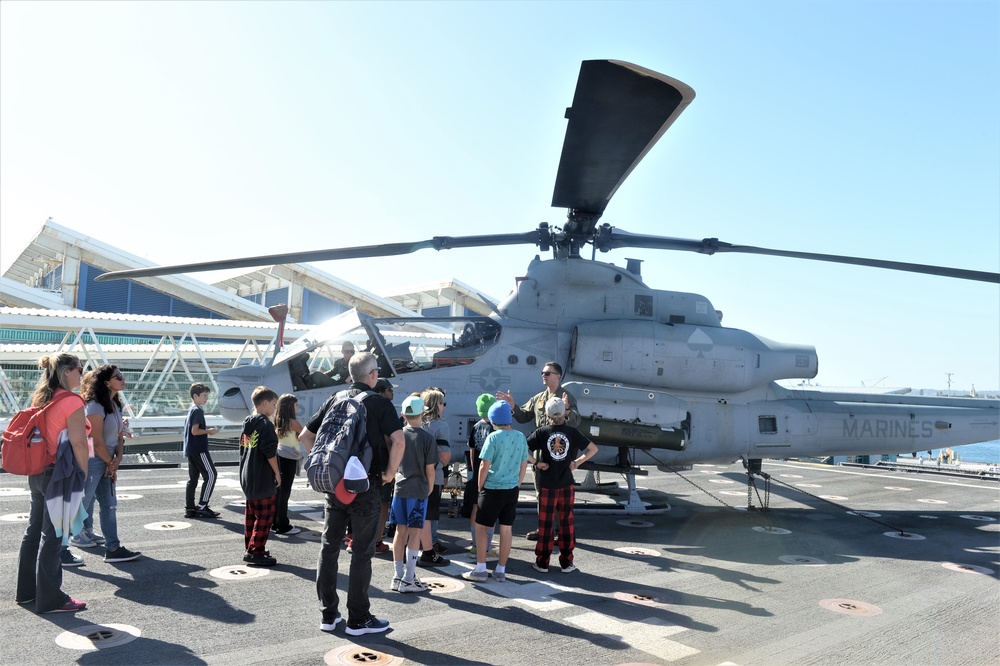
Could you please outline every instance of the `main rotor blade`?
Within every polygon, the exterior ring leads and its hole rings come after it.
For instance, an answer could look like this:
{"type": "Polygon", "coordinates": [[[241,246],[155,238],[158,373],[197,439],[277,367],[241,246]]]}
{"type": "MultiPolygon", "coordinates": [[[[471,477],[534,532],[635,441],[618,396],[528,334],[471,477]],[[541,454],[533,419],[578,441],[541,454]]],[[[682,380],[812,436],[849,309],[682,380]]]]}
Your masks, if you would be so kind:
{"type": "Polygon", "coordinates": [[[720,241],[716,238],[707,238],[700,241],[696,240],[634,234],[619,230],[602,228],[601,233],[595,240],[599,249],[603,251],[628,247],[637,247],[697,252],[710,255],[721,252],[743,253],[785,257],[864,266],[1000,284],[1000,274],[994,273],[921,264],[891,261],[848,256],[801,252],[732,244],[720,241]]]}
{"type": "Polygon", "coordinates": [[[568,124],[554,190],[552,205],[582,212],[599,218],[620,185],[695,96],[694,90],[678,80],[626,62],[609,60],[591,60],[582,63],[572,107],[567,110],[568,124]]]}
{"type": "Polygon", "coordinates": [[[407,254],[424,249],[440,250],[458,248],[526,244],[546,244],[551,241],[548,227],[543,223],[535,231],[517,234],[500,234],[456,237],[440,236],[423,241],[309,251],[186,264],[133,269],[105,273],[97,277],[95,281],[126,279],[239,268],[252,268],[280,264],[391,256],[407,254]]]}

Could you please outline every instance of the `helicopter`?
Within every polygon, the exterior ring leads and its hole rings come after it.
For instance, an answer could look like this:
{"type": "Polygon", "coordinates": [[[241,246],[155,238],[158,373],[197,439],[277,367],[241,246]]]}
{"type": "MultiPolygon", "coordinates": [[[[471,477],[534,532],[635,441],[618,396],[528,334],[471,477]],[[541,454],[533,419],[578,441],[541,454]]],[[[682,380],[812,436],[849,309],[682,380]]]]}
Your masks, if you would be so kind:
{"type": "MultiPolygon", "coordinates": [[[[447,412],[454,451],[464,449],[479,394],[506,391],[522,402],[542,389],[538,374],[553,360],[564,368],[563,385],[577,399],[582,431],[600,450],[584,469],[622,473],[628,481],[629,498],[617,507],[630,516],[644,512],[634,480],[651,466],[663,470],[686,469],[697,463],[731,463],[742,459],[749,473],[759,472],[762,459],[914,452],[996,439],[1000,430],[1000,401],[993,400],[800,390],[782,387],[778,380],[815,378],[819,359],[813,346],[778,343],[747,331],[723,326],[721,313],[703,295],[654,289],[643,282],[640,261],[630,259],[624,267],[596,260],[597,253],[628,247],[705,253],[747,253],[858,265],[1000,284],[1000,274],[920,264],[738,245],[710,238],[700,240],[633,234],[600,221],[615,191],[696,96],[692,88],[673,78],[621,60],[591,60],[582,62],[557,173],[552,205],[569,211],[561,228],[544,223],[529,232],[453,237],[439,236],[419,241],[312,251],[110,272],[96,279],[135,279],[148,276],[338,259],[389,257],[427,249],[442,250],[530,244],[552,257],[535,256],[511,293],[486,316],[375,318],[351,309],[276,352],[267,364],[236,367],[218,373],[219,407],[224,416],[239,423],[251,410],[250,394],[258,384],[297,395],[305,413],[313,413],[331,393],[344,387],[347,378],[316,370],[309,355],[324,346],[351,341],[378,356],[380,376],[394,383],[400,396],[432,386],[444,390],[452,407],[447,412]],[[591,257],[580,254],[589,244],[591,257]]],[[[274,317],[282,326],[287,309],[274,317]]]]}

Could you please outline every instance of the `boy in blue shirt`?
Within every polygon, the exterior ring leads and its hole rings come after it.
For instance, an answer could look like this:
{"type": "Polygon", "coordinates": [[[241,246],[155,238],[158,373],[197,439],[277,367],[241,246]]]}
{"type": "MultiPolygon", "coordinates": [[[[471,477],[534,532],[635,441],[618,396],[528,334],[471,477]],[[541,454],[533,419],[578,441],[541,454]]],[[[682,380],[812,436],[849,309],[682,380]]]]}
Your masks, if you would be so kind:
{"type": "Polygon", "coordinates": [[[535,463],[530,457],[525,435],[511,428],[512,412],[507,402],[499,401],[489,408],[488,417],[496,430],[487,437],[481,452],[478,482],[480,492],[476,523],[477,564],[475,570],[463,574],[463,578],[473,581],[486,581],[490,575],[486,568],[487,544],[487,530],[500,520],[500,543],[499,560],[493,572],[493,578],[498,582],[505,582],[505,569],[512,543],[512,528],[516,513],[519,490],[529,462],[535,463]]]}

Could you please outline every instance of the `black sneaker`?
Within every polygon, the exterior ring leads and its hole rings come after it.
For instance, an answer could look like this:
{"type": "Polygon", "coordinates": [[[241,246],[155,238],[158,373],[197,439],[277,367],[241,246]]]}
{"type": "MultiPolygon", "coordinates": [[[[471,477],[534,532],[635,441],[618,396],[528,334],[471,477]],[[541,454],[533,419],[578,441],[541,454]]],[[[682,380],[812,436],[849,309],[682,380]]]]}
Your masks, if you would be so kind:
{"type": "Polygon", "coordinates": [[[213,510],[207,505],[204,506],[195,510],[195,512],[198,516],[208,518],[214,518],[219,517],[220,513],[213,510]]]}
{"type": "Polygon", "coordinates": [[[198,517],[198,515],[197,510],[193,509],[186,509],[185,514],[185,518],[193,518],[198,517]]]}
{"type": "Polygon", "coordinates": [[[75,555],[69,549],[63,548],[60,555],[62,567],[75,567],[84,565],[83,559],[75,555]]]}
{"type": "Polygon", "coordinates": [[[124,547],[121,546],[114,550],[106,552],[104,559],[105,562],[110,563],[114,563],[130,561],[138,559],[142,553],[130,551],[124,547]]]}
{"type": "Polygon", "coordinates": [[[320,627],[321,631],[326,632],[333,632],[338,624],[343,620],[342,616],[338,612],[332,622],[322,621],[320,627]]]}
{"type": "Polygon", "coordinates": [[[360,623],[348,623],[345,630],[347,634],[355,636],[371,633],[378,633],[386,631],[389,627],[389,622],[385,620],[381,620],[371,615],[368,619],[360,623]]]}
{"type": "Polygon", "coordinates": [[[424,551],[424,553],[418,558],[417,565],[423,567],[435,567],[450,565],[450,560],[432,551],[424,551]]]}
{"type": "Polygon", "coordinates": [[[248,554],[244,556],[244,560],[249,566],[260,567],[269,567],[277,565],[277,559],[266,553],[256,553],[254,554],[248,554]]]}

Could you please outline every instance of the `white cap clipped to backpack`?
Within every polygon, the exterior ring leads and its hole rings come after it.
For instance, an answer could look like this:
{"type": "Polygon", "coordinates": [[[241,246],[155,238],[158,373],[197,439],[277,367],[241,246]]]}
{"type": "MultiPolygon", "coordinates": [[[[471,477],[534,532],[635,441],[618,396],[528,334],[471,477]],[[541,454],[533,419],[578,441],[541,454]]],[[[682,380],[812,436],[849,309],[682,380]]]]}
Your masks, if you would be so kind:
{"type": "Polygon", "coordinates": [[[351,503],[359,494],[369,490],[369,482],[368,475],[361,461],[355,456],[351,456],[346,464],[343,477],[337,484],[335,488],[335,495],[340,502],[346,505],[351,503]]]}

